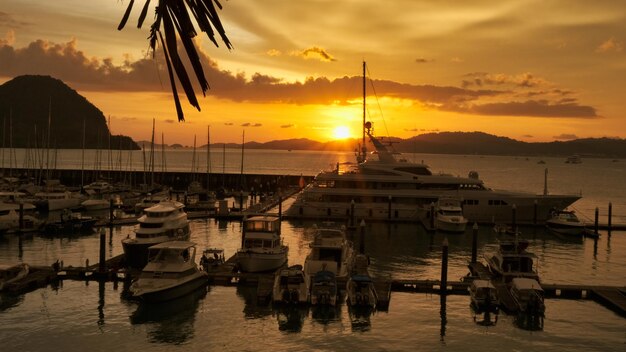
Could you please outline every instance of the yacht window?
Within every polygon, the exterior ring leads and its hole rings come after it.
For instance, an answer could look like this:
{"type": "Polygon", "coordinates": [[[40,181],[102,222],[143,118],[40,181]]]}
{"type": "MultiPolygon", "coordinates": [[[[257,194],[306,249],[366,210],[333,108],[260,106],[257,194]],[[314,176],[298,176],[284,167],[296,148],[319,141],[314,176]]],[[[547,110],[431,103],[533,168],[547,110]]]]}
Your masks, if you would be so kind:
{"type": "Polygon", "coordinates": [[[489,200],[488,203],[488,205],[495,205],[499,206],[504,205],[508,205],[505,201],[501,200],[489,200]]]}
{"type": "Polygon", "coordinates": [[[158,228],[162,227],[163,224],[161,223],[140,223],[140,227],[143,228],[158,228]]]}
{"type": "Polygon", "coordinates": [[[479,205],[479,200],[478,200],[466,199],[468,200],[463,200],[463,205],[479,205]]]}

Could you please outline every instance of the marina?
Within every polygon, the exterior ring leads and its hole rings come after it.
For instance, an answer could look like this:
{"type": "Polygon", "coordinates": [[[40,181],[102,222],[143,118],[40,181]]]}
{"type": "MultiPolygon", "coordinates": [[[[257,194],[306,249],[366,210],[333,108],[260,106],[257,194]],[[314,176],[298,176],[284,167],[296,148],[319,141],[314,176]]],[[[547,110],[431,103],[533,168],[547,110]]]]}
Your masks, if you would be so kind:
{"type": "MultiPolygon", "coordinates": [[[[398,221],[368,221],[362,229],[358,216],[353,220],[348,216],[333,226],[355,223],[347,232],[355,251],[364,252],[371,259],[370,271],[377,298],[375,308],[365,315],[354,315],[364,308],[355,307],[347,301],[347,276],[337,281],[338,294],[336,305],[327,315],[327,324],[336,324],[339,316],[351,317],[352,327],[368,321],[372,329],[382,313],[394,317],[400,304],[405,307],[423,295],[446,297],[444,306],[438,298],[436,305],[446,309],[446,321],[459,310],[465,312],[470,303],[468,288],[474,278],[493,279],[492,274],[480,263],[471,264],[471,252],[482,253],[494,252],[493,242],[499,235],[492,231],[493,224],[480,224],[475,248],[472,244],[473,230],[470,223],[465,233],[448,233],[429,228],[430,217],[418,223],[398,221]],[[399,238],[416,239],[432,254],[412,264],[404,263],[400,274],[388,269],[385,262],[406,250],[396,246],[383,250],[399,238]],[[440,245],[445,237],[450,241],[451,260],[446,271],[445,286],[442,282],[443,263],[440,245]],[[467,247],[458,254],[458,245],[467,247]],[[461,297],[466,305],[459,307],[461,297]]],[[[205,248],[222,248],[226,255],[222,264],[210,265],[207,271],[207,300],[215,292],[224,292],[221,288],[234,290],[237,297],[245,297],[244,302],[251,314],[266,314],[261,312],[274,312],[282,329],[303,329],[312,313],[319,318],[320,308],[315,305],[274,303],[275,273],[245,273],[237,271],[236,251],[241,245],[242,219],[267,214],[282,215],[281,228],[285,243],[290,247],[288,265],[303,264],[314,236],[310,229],[322,225],[326,219],[309,220],[290,217],[285,215],[299,189],[297,185],[286,185],[279,192],[264,197],[248,195],[243,209],[237,196],[228,199],[228,212],[220,214],[217,201],[214,209],[188,212],[192,241],[198,243],[199,250],[205,248]]],[[[104,211],[92,234],[82,235],[68,244],[89,241],[92,255],[79,261],[68,259],[63,255],[44,263],[30,260],[28,255],[21,260],[32,263],[33,275],[27,280],[12,287],[9,296],[26,296],[56,288],[72,287],[74,282],[91,282],[103,287],[113,284],[126,297],[132,281],[140,272],[124,269],[122,265],[124,259],[120,243],[137,225],[137,216],[130,215],[120,216],[119,210],[112,208],[104,211]],[[65,261],[59,271],[53,269],[56,258],[65,261]],[[102,252],[107,263],[101,268],[99,260],[102,252]]],[[[545,275],[543,260],[539,259],[539,272],[545,297],[546,311],[540,331],[550,331],[551,319],[557,314],[553,308],[564,300],[571,302],[591,302],[595,305],[590,314],[603,315],[606,311],[621,318],[624,314],[624,288],[618,280],[593,280],[586,282],[574,278],[563,282],[553,275],[545,275]]],[[[611,221],[612,235],[598,222],[600,237],[576,240],[558,239],[540,224],[520,227],[521,236],[530,240],[530,249],[537,254],[537,241],[541,239],[557,247],[582,246],[587,249],[595,247],[598,255],[606,242],[611,243],[612,250],[617,251],[624,237],[620,229],[621,218],[619,211],[611,221]]],[[[502,306],[497,325],[506,324],[507,317],[515,318],[511,325],[517,326],[517,309],[505,286],[496,283],[502,306]]],[[[38,234],[25,234],[8,239],[6,235],[2,238],[12,244],[18,238],[28,246],[29,241],[37,240],[38,234]]],[[[173,192],[171,197],[184,201],[184,194],[173,192]]],[[[411,253],[409,257],[421,258],[423,254],[411,253]]],[[[536,325],[525,325],[525,329],[537,329],[536,325]]],[[[300,177],[293,177],[291,182],[299,182],[300,177]]],[[[62,236],[49,240],[64,241],[62,236]]],[[[121,298],[131,304],[133,300],[121,298]]],[[[447,330],[452,326],[446,323],[447,330]]]]}

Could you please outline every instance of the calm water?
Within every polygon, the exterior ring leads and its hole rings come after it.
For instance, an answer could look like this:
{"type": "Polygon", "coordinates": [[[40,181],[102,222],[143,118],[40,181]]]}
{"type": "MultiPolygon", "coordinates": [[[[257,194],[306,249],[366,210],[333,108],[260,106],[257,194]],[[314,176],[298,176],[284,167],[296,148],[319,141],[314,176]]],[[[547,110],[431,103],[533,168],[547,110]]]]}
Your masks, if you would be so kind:
{"type": "MultiPolygon", "coordinates": [[[[344,302],[336,311],[284,310],[255,305],[255,287],[214,286],[184,299],[156,306],[141,305],[123,298],[123,284],[67,281],[58,287],[46,287],[18,297],[3,297],[0,306],[0,339],[3,351],[158,350],[292,351],[297,350],[341,351],[352,350],[381,351],[435,350],[466,351],[508,350],[541,351],[622,351],[626,346],[626,320],[592,301],[546,299],[546,317],[542,331],[530,331],[519,328],[512,317],[501,314],[495,326],[483,326],[476,323],[470,309],[468,296],[448,296],[443,311],[439,296],[413,293],[393,293],[389,310],[368,315],[350,311],[344,302]]],[[[574,205],[579,211],[591,218],[596,205],[604,214],[609,201],[613,202],[614,223],[626,223],[626,191],[623,185],[626,162],[587,158],[581,165],[567,165],[559,158],[545,158],[546,166],[523,158],[503,157],[416,155],[435,169],[465,176],[469,170],[476,170],[490,187],[533,191],[539,193],[543,190],[543,168],[549,167],[549,188],[552,193],[583,193],[583,199],[574,205]]],[[[593,240],[567,241],[545,232],[522,229],[525,238],[531,241],[530,250],[537,255],[541,279],[547,283],[586,283],[624,286],[626,280],[626,232],[617,232],[609,239],[605,233],[596,245],[593,240]]],[[[413,225],[370,224],[366,229],[366,251],[372,258],[372,272],[375,276],[397,279],[439,279],[442,234],[430,234],[413,225]]],[[[47,265],[60,258],[67,265],[84,265],[86,259],[97,262],[99,236],[95,234],[78,238],[45,238],[35,234],[23,237],[11,236],[0,237],[0,265],[21,261],[34,265],[47,265]]],[[[337,162],[353,159],[351,153],[279,152],[256,151],[259,169],[250,168],[247,172],[261,172],[272,163],[280,166],[285,174],[312,174],[337,162]],[[297,162],[307,167],[298,171],[297,162]]],[[[240,223],[193,220],[192,239],[201,247],[222,247],[230,257],[240,244],[240,223]]],[[[289,264],[303,263],[313,234],[307,229],[314,223],[284,222],[283,227],[284,240],[290,247],[289,264]]],[[[448,235],[450,246],[449,280],[456,280],[465,275],[471,250],[471,235],[448,235]]],[[[496,248],[497,238],[489,227],[480,228],[479,257],[496,248]]],[[[121,240],[134,229],[127,226],[114,229],[111,245],[107,247],[107,257],[122,253],[121,240]]],[[[174,163],[168,154],[168,169],[174,163]]],[[[231,167],[238,170],[240,164],[231,167]]]]}

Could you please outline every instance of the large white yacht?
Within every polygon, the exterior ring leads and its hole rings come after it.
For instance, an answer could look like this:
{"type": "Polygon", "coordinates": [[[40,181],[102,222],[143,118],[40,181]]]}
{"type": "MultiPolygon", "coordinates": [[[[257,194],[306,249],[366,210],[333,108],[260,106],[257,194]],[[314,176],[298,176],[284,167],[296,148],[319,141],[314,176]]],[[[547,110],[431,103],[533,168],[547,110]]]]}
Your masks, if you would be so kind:
{"type": "Polygon", "coordinates": [[[122,241],[127,267],[142,268],[148,263],[148,248],[156,244],[168,241],[188,241],[190,236],[189,222],[182,202],[169,201],[164,201],[144,210],[144,214],[138,220],[139,226],[135,231],[135,238],[128,237],[122,241]]]}
{"type": "MultiPolygon", "coordinates": [[[[319,173],[310,185],[306,186],[285,214],[291,217],[322,219],[336,219],[351,216],[351,203],[354,202],[354,216],[358,219],[408,221],[419,221],[440,198],[462,198],[464,216],[471,222],[493,223],[510,221],[512,217],[512,207],[516,206],[516,219],[518,223],[532,223],[536,221],[542,223],[548,218],[552,209],[562,210],[580,198],[576,195],[540,195],[529,193],[496,190],[486,187],[476,171],[470,171],[467,178],[443,174],[435,174],[424,163],[412,163],[400,157],[378,138],[374,136],[371,122],[366,122],[364,108],[363,123],[363,135],[361,149],[357,154],[357,164],[352,168],[345,170],[340,169],[338,164],[336,169],[319,173]],[[368,156],[365,146],[367,136],[376,150],[368,156]]],[[[365,83],[365,63],[364,65],[364,85],[365,83]]]]}

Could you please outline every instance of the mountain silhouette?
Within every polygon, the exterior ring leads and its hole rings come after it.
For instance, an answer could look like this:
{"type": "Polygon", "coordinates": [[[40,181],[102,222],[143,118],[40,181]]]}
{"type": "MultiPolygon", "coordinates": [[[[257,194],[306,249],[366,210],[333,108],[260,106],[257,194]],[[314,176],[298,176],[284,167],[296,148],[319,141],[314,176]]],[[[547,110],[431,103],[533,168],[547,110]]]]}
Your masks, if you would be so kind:
{"type": "Polygon", "coordinates": [[[109,148],[109,138],[111,149],[140,149],[130,137],[120,135],[111,136],[103,113],[85,98],[61,81],[49,76],[25,75],[16,77],[0,86],[0,127],[4,131],[0,136],[0,145],[7,148],[11,145],[20,148],[48,147],[55,148],[83,148],[83,120],[85,125],[85,147],[89,149],[109,148]],[[50,120],[49,142],[47,141],[48,133],[48,120],[50,120]]]}

